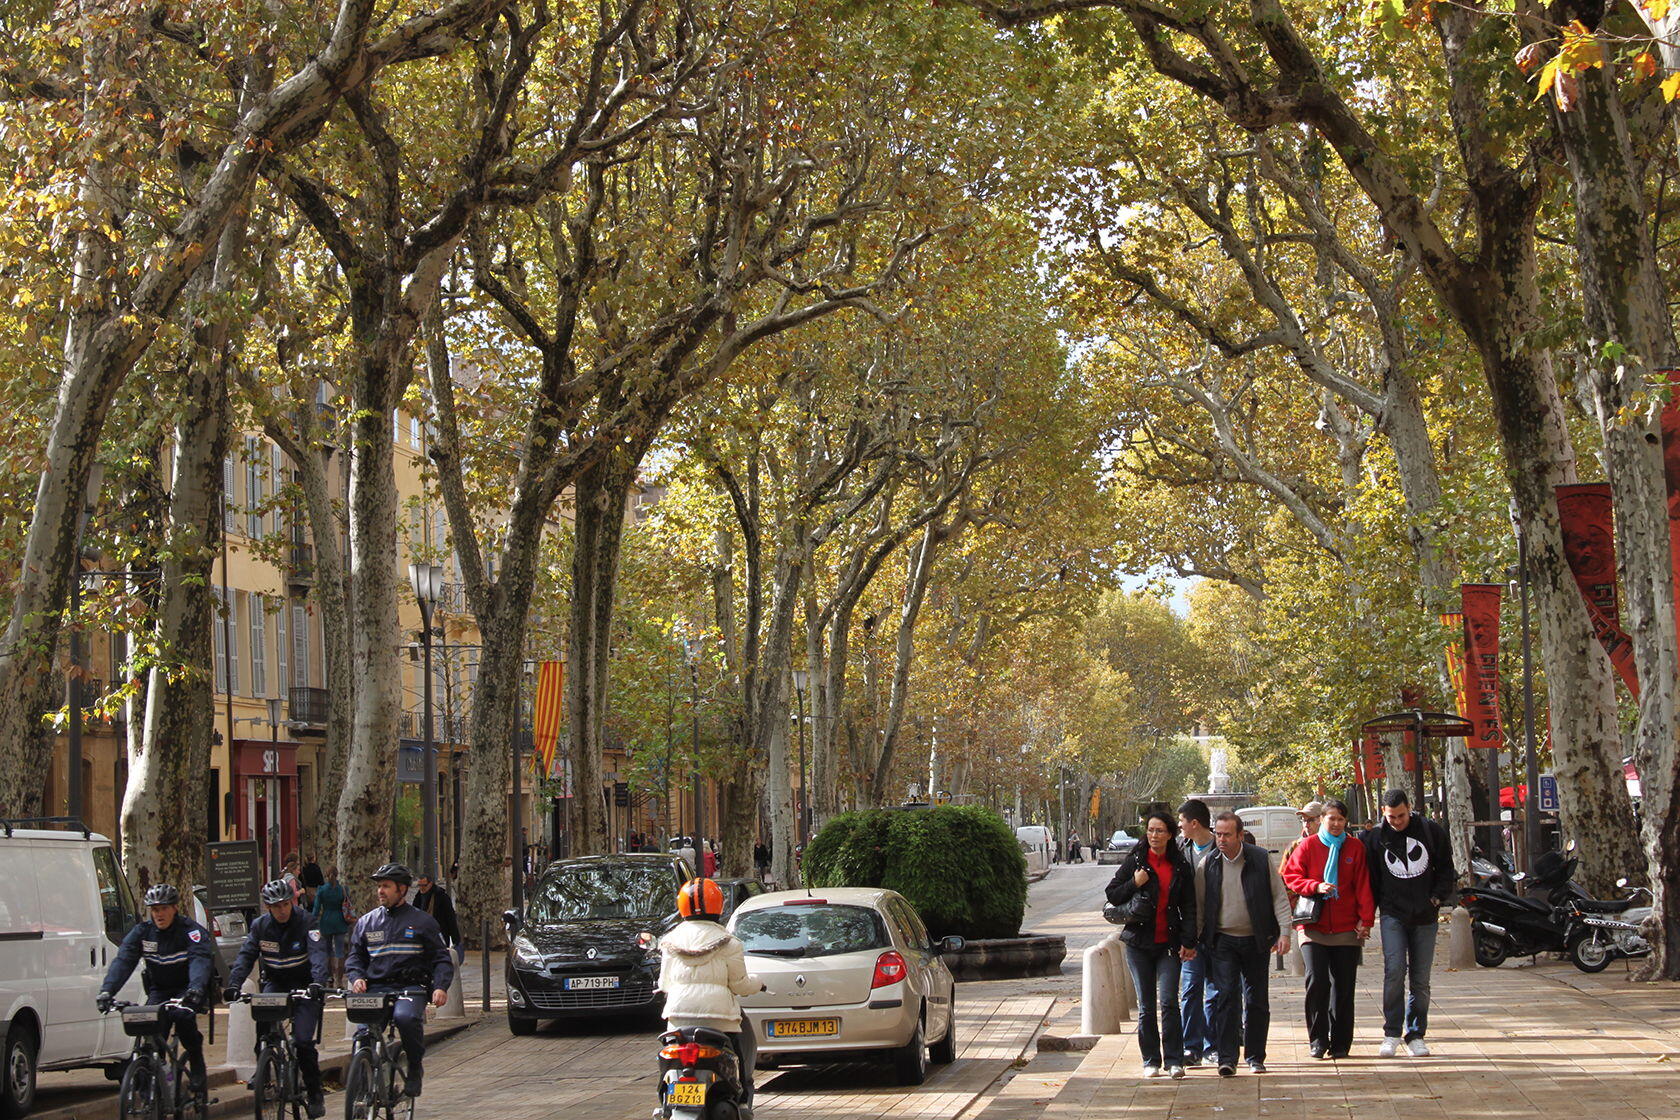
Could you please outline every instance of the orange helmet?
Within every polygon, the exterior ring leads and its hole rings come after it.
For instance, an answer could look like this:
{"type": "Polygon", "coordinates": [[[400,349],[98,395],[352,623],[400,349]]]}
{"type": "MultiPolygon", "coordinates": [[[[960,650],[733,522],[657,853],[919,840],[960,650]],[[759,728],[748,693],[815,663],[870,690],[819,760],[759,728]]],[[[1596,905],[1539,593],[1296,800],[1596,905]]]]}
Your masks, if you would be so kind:
{"type": "Polygon", "coordinates": [[[678,890],[677,909],[684,919],[721,920],[724,906],[723,894],[716,882],[710,879],[696,878],[688,881],[678,890]]]}

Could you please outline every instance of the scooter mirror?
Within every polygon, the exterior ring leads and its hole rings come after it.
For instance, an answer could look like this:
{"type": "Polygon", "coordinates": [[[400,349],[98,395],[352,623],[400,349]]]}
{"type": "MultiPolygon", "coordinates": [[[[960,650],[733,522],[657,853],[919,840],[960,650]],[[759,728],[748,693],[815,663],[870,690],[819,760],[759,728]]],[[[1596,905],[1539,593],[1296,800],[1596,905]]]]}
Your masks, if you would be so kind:
{"type": "Polygon", "coordinates": [[[1572,837],[1565,845],[1564,851],[1571,854],[1576,850],[1576,842],[1572,837]]]}
{"type": "Polygon", "coordinates": [[[1520,882],[1526,880],[1528,877],[1527,873],[1519,871],[1511,873],[1510,877],[1513,881],[1520,882]]]}
{"type": "Polygon", "coordinates": [[[1625,877],[1621,877],[1616,880],[1616,886],[1621,889],[1627,888],[1629,884],[1629,879],[1625,877]]]}

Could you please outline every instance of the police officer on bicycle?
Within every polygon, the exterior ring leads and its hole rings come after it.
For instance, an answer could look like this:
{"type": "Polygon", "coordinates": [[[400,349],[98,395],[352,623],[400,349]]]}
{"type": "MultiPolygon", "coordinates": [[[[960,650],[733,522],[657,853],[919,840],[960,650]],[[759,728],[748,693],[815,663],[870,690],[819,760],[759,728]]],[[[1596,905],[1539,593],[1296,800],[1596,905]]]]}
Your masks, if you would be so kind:
{"type": "Polygon", "coordinates": [[[307,988],[309,996],[294,1003],[291,1026],[298,1067],[305,1090],[307,1114],[313,1120],[325,1114],[316,1041],[322,1010],[322,993],[330,980],[329,957],[314,917],[295,904],[295,890],[285,879],[277,879],[264,885],[260,896],[267,913],[255,919],[234,963],[222,996],[231,1004],[257,962],[261,961],[262,991],[276,994],[307,988]]]}
{"type": "MultiPolygon", "coordinates": [[[[345,970],[351,992],[399,992],[411,987],[429,987],[431,1004],[442,1008],[454,974],[453,961],[434,918],[404,901],[414,878],[407,866],[388,862],[373,873],[379,905],[359,918],[350,935],[345,970]]],[[[409,1066],[404,1091],[409,1097],[419,1097],[422,1081],[424,1006],[415,995],[397,1000],[393,1016],[409,1066]]]]}
{"type": "Polygon", "coordinates": [[[213,967],[213,941],[210,932],[196,922],[179,913],[180,893],[169,884],[155,884],[143,896],[151,918],[138,923],[127,933],[103,981],[95,1002],[102,1013],[110,1009],[117,993],[143,960],[142,981],[148,1003],[157,1004],[178,998],[187,1009],[169,1008],[164,1012],[187,1058],[194,1094],[204,1098],[206,1073],[202,1035],[195,1016],[207,1007],[213,967]]]}

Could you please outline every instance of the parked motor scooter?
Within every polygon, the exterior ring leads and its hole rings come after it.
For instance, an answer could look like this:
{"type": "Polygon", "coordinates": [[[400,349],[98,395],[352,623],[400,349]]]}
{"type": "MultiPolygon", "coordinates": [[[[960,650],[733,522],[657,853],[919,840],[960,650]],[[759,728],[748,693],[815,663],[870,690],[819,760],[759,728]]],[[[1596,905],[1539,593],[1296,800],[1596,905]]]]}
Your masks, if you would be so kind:
{"type": "Polygon", "coordinates": [[[687,1027],[668,1031],[660,1037],[660,1108],[653,1113],[656,1120],[751,1120],[752,1108],[745,1100],[739,1057],[730,1037],[725,1033],[702,1027],[687,1027]]]}
{"type": "MultiPolygon", "coordinates": [[[[1568,917],[1567,952],[1577,968],[1586,973],[1600,972],[1618,957],[1631,958],[1649,955],[1653,948],[1642,933],[1642,924],[1652,912],[1652,905],[1635,906],[1641,893],[1650,898],[1651,892],[1645,888],[1637,888],[1626,898],[1617,900],[1571,899],[1564,907],[1568,917]]],[[[1617,881],[1617,886],[1626,889],[1630,881],[1624,877],[1617,881]]]]}
{"type": "Polygon", "coordinates": [[[1478,886],[1488,886],[1514,893],[1512,875],[1515,869],[1507,852],[1500,852],[1496,860],[1490,859],[1480,847],[1476,846],[1472,850],[1470,860],[1472,882],[1478,886]]]}
{"type": "MultiPolygon", "coordinates": [[[[1478,885],[1461,890],[1460,899],[1472,916],[1472,941],[1476,962],[1483,967],[1497,967],[1511,956],[1533,956],[1543,952],[1568,952],[1569,921],[1563,905],[1571,899],[1584,896],[1584,892],[1570,881],[1579,861],[1549,851],[1538,860],[1530,894],[1524,896],[1490,885],[1478,885]]],[[[1520,883],[1528,877],[1518,871],[1510,877],[1520,883]]]]}

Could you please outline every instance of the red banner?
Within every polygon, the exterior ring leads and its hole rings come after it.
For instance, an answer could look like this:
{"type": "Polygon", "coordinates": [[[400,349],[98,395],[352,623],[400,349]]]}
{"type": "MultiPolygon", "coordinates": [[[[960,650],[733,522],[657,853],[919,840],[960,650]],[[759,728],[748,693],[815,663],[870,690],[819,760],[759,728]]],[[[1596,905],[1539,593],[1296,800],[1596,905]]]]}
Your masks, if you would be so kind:
{"type": "Polygon", "coordinates": [[[1620,626],[1611,494],[1608,483],[1557,486],[1555,492],[1566,559],[1587,605],[1593,629],[1619,675],[1636,698],[1639,690],[1631,640],[1620,626]]]}
{"type": "Polygon", "coordinates": [[[1386,775],[1380,743],[1375,735],[1367,734],[1360,745],[1360,750],[1355,760],[1356,779],[1360,784],[1373,785],[1382,781],[1386,775]]]}
{"type": "Polygon", "coordinates": [[[1503,742],[1499,702],[1499,623],[1500,601],[1504,588],[1501,584],[1465,584],[1461,588],[1464,646],[1462,700],[1464,704],[1462,714],[1474,724],[1474,733],[1466,738],[1466,746],[1499,749],[1503,742]]]}

